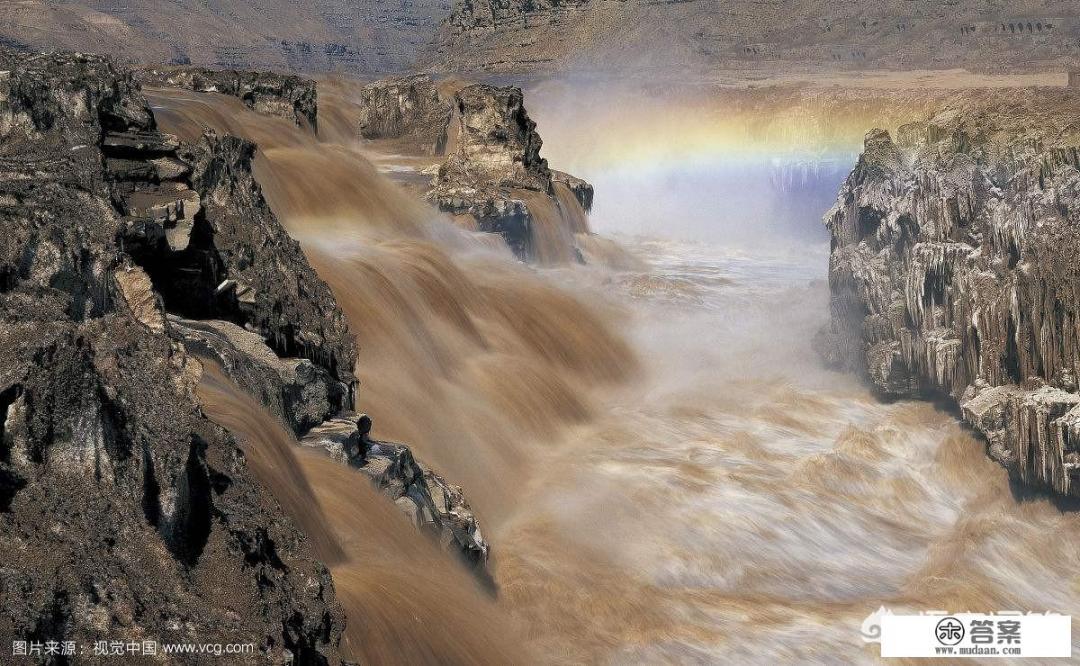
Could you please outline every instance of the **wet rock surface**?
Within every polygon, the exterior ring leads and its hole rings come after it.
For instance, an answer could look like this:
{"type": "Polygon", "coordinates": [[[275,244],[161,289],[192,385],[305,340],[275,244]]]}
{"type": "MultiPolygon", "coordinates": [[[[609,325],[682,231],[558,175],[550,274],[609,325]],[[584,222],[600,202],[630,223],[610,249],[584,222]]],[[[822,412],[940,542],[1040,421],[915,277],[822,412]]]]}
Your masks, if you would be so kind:
{"type": "Polygon", "coordinates": [[[349,388],[329,375],[326,370],[303,358],[279,357],[268,347],[260,336],[231,322],[218,320],[190,320],[170,315],[168,333],[201,359],[209,359],[221,366],[227,376],[266,407],[297,435],[303,434],[345,408],[349,388]]]}
{"type": "Polygon", "coordinates": [[[435,538],[448,551],[458,556],[483,579],[491,583],[486,570],[490,549],[481,532],[480,527],[460,487],[449,483],[442,477],[415,459],[409,447],[395,443],[375,440],[370,437],[371,421],[365,414],[343,413],[311,430],[300,442],[306,446],[325,449],[332,457],[357,469],[370,479],[408,518],[413,525],[435,538]]]}
{"type": "Polygon", "coordinates": [[[160,132],[133,76],[99,57],[67,54],[41,56],[0,51],[0,112],[5,120],[0,137],[0,388],[0,589],[5,600],[0,635],[18,639],[254,643],[259,656],[272,663],[338,663],[337,643],[344,624],[328,571],[271,495],[254,480],[233,437],[205,417],[196,394],[204,360],[220,365],[231,379],[263,404],[296,434],[325,433],[352,419],[354,446],[346,459],[397,503],[416,526],[430,533],[483,575],[488,550],[460,489],[415,462],[407,448],[361,438],[352,412],[356,347],[338,304],[268,207],[250,169],[255,145],[235,137],[208,133],[191,144],[160,132]]]}
{"type": "Polygon", "coordinates": [[[901,127],[894,137],[879,129],[867,134],[864,152],[825,219],[833,238],[830,265],[832,325],[822,338],[828,357],[838,364],[864,370],[877,388],[889,396],[948,395],[961,406],[965,419],[987,437],[990,454],[1024,482],[1063,494],[1080,494],[1080,444],[1077,373],[1080,368],[1080,296],[1076,257],[1080,255],[1080,137],[1071,112],[1080,101],[1072,91],[1047,89],[1035,95],[1027,91],[968,92],[956,96],[924,120],[901,127]]]}
{"type": "Polygon", "coordinates": [[[218,70],[196,67],[172,67],[168,68],[150,68],[135,70],[137,79],[144,86],[168,88],[178,88],[199,92],[215,92],[239,98],[249,108],[257,112],[289,120],[317,132],[317,91],[315,81],[297,76],[256,71],[218,70]]]}
{"type": "MultiPolygon", "coordinates": [[[[167,335],[166,299],[155,288],[163,275],[139,266],[139,259],[209,251],[202,238],[209,215],[251,217],[242,198],[231,204],[216,199],[229,175],[247,178],[237,161],[215,151],[229,146],[215,139],[190,149],[156,130],[153,117],[131,76],[98,57],[73,54],[34,55],[0,51],[0,269],[0,598],[0,636],[5,640],[128,641],[254,643],[257,657],[274,663],[338,663],[337,642],[344,623],[328,572],[271,496],[255,483],[233,438],[203,415],[194,392],[201,366],[167,335]]],[[[219,251],[230,254],[224,273],[243,271],[242,254],[252,261],[255,248],[237,243],[219,251]]],[[[280,300],[265,307],[290,308],[280,300]]]]}

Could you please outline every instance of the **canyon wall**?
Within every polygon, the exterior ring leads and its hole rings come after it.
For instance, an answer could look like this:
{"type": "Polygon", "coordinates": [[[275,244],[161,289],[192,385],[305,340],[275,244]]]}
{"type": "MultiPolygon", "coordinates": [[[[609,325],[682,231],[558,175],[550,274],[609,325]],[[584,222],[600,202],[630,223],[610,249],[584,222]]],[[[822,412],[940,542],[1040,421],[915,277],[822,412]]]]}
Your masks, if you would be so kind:
{"type": "Polygon", "coordinates": [[[193,0],[85,0],[59,3],[48,0],[30,0],[14,3],[0,3],[0,44],[29,49],[53,48],[107,53],[124,62],[150,64],[192,64],[224,68],[311,72],[385,73],[408,70],[419,50],[425,47],[449,9],[448,0],[412,0],[403,3],[390,0],[319,0],[304,2],[237,0],[210,3],[193,0]]]}
{"type": "Polygon", "coordinates": [[[0,635],[9,640],[204,642],[250,641],[273,662],[338,663],[337,642],[344,623],[328,572],[271,496],[254,481],[234,440],[203,415],[194,392],[201,365],[170,337],[164,308],[172,303],[224,313],[263,332],[282,348],[309,354],[342,401],[352,388],[339,368],[350,368],[356,354],[341,317],[321,317],[334,303],[295,246],[257,203],[247,167],[252,147],[235,139],[208,136],[199,145],[185,146],[160,132],[132,77],[100,57],[79,55],[35,56],[0,50],[0,173],[0,561],[0,635]],[[219,281],[234,277],[255,292],[249,299],[214,293],[219,281]],[[175,278],[192,287],[185,295],[162,288],[175,278]],[[258,231],[244,238],[231,232],[240,224],[258,231]]]}
{"type": "Polygon", "coordinates": [[[402,73],[421,64],[446,71],[545,72],[574,69],[705,77],[720,68],[784,71],[814,67],[866,69],[966,68],[981,70],[1029,69],[1036,63],[1062,70],[1080,64],[1080,16],[1074,3],[1063,0],[982,1],[880,0],[873,2],[828,2],[824,0],[765,0],[751,3],[728,0],[447,0],[307,2],[236,0],[209,3],[186,0],[83,0],[79,2],[24,1],[0,4],[0,44],[29,49],[57,48],[109,53],[128,63],[201,65],[222,68],[309,72],[402,73]]]}
{"type": "Polygon", "coordinates": [[[1080,137],[1073,115],[1080,98],[1068,90],[968,92],[954,96],[928,117],[900,127],[893,136],[881,129],[868,132],[863,153],[825,219],[832,236],[829,280],[832,293],[832,325],[820,338],[832,362],[864,371],[883,394],[900,397],[946,395],[962,408],[965,420],[987,437],[990,454],[1022,481],[1063,494],[1080,493],[1080,413],[1077,374],[1080,364],[1080,296],[1076,257],[1080,256],[1080,137]]]}

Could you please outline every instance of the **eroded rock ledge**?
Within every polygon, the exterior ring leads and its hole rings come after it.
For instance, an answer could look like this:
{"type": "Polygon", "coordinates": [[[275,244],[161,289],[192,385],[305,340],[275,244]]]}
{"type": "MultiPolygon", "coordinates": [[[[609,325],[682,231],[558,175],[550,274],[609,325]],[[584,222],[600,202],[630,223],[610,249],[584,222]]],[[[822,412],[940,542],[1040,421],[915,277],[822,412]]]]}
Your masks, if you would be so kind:
{"type": "Polygon", "coordinates": [[[833,362],[864,370],[882,393],[895,396],[949,395],[961,406],[965,420],[987,437],[990,454],[1023,481],[1061,494],[1080,495],[1080,399],[1077,382],[1080,358],[1080,131],[1075,124],[1076,94],[1065,90],[974,92],[958,95],[927,119],[901,127],[894,138],[881,129],[867,133],[863,155],[840,191],[836,205],[825,217],[833,238],[830,265],[833,323],[822,339],[833,362]]]}
{"type": "Polygon", "coordinates": [[[275,355],[259,336],[230,322],[217,320],[189,320],[168,314],[169,333],[200,358],[215,363],[242,389],[254,396],[298,436],[301,445],[325,450],[333,459],[357,469],[393,502],[416,528],[431,536],[452,555],[459,557],[486,584],[492,584],[486,568],[490,549],[461,488],[450,483],[416,458],[407,445],[375,440],[369,437],[372,422],[368,416],[337,408],[328,392],[325,371],[306,359],[282,358],[275,355]]]}
{"type": "Polygon", "coordinates": [[[359,125],[361,137],[372,139],[403,139],[417,145],[424,152],[444,157],[433,176],[426,196],[443,212],[471,218],[480,231],[501,234],[515,254],[525,260],[541,259],[537,229],[542,215],[558,218],[558,224],[572,233],[586,233],[585,214],[592,208],[593,187],[582,179],[550,169],[546,160],[539,155],[543,142],[525,108],[522,90],[516,87],[501,87],[479,84],[465,86],[450,94],[442,95],[431,78],[424,74],[380,80],[361,89],[362,108],[359,125]]]}
{"type": "Polygon", "coordinates": [[[448,551],[457,555],[484,580],[488,581],[486,569],[490,549],[483,537],[478,523],[460,487],[449,483],[442,477],[417,461],[408,447],[397,443],[375,440],[370,437],[371,419],[363,414],[345,413],[327,421],[309,432],[300,442],[306,446],[325,449],[332,457],[359,470],[374,482],[377,488],[400,508],[417,528],[430,534],[448,551]]]}
{"type": "Polygon", "coordinates": [[[135,70],[136,76],[142,85],[153,87],[177,88],[201,92],[216,92],[238,98],[249,108],[260,113],[280,117],[317,132],[317,88],[313,80],[297,76],[262,72],[230,70],[218,70],[189,66],[177,67],[147,68],[135,70]]]}

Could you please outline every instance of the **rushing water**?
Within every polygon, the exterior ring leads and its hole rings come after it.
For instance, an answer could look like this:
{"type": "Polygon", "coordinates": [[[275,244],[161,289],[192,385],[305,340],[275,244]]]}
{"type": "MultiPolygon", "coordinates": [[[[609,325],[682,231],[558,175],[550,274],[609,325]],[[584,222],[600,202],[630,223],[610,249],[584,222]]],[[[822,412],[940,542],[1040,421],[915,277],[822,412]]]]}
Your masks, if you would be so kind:
{"type": "MultiPolygon", "coordinates": [[[[1004,473],[953,417],[921,402],[880,403],[854,378],[823,369],[811,340],[827,315],[827,246],[814,224],[843,170],[832,163],[779,169],[771,157],[739,168],[726,161],[658,168],[619,190],[626,167],[584,166],[580,174],[599,184],[594,226],[613,233],[634,259],[618,265],[532,269],[435,217],[378,175],[355,145],[311,142],[286,125],[245,112],[224,99],[159,96],[159,116],[170,130],[189,131],[198,121],[246,134],[264,142],[257,172],[272,205],[334,290],[361,342],[359,407],[375,416],[375,435],[409,442],[418,454],[467,491],[494,545],[498,599],[485,598],[452,563],[402,526],[392,508],[341,469],[309,453],[297,456],[301,480],[275,473],[272,458],[286,451],[257,405],[212,381],[204,391],[212,413],[251,446],[277,453],[255,460],[256,470],[287,508],[314,493],[320,511],[292,516],[302,525],[322,520],[342,558],[328,557],[349,621],[345,649],[368,663],[458,662],[641,663],[874,662],[878,646],[861,641],[860,624],[881,605],[900,610],[1052,610],[1080,615],[1080,580],[1070,566],[1080,557],[1080,518],[1042,500],[1016,501],[1004,473]],[[652,207],[598,203],[619,195],[665,204],[652,207]],[[749,190],[755,194],[728,208],[719,193],[749,190]],[[724,233],[708,227],[714,213],[724,233]],[[764,216],[754,197],[768,199],[764,216]],[[741,213],[754,229],[739,228],[741,213]]],[[[347,103],[339,100],[333,117],[348,118],[347,103]]]]}

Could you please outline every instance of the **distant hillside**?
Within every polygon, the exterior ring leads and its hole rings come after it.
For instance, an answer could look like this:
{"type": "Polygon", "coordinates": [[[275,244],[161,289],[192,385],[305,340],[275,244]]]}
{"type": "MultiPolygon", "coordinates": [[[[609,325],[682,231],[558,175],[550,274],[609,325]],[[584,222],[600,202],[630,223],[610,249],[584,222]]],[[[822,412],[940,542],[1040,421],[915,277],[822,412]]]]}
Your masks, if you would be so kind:
{"type": "Polygon", "coordinates": [[[1080,3],[1070,0],[305,0],[82,0],[0,0],[0,42],[25,47],[105,51],[130,62],[196,64],[223,67],[369,74],[399,72],[419,65],[437,70],[492,73],[575,69],[696,75],[723,69],[758,69],[772,72],[819,67],[862,69],[966,68],[992,72],[1028,69],[1035,63],[1060,69],[1080,64],[1080,3]]]}
{"type": "Polygon", "coordinates": [[[393,72],[408,69],[419,49],[427,44],[450,9],[449,0],[206,0],[84,0],[80,2],[60,2],[53,0],[5,0],[0,3],[0,42],[18,47],[68,49],[110,53],[124,61],[151,63],[191,63],[211,66],[306,71],[393,72]]]}
{"type": "Polygon", "coordinates": [[[516,71],[534,69],[672,70],[673,66],[703,72],[718,67],[775,69],[785,67],[821,66],[859,68],[936,68],[961,66],[981,71],[1019,70],[1035,62],[1065,66],[1080,62],[1080,3],[1056,0],[557,0],[454,0],[452,13],[441,28],[432,62],[447,70],[516,71]]]}

